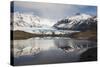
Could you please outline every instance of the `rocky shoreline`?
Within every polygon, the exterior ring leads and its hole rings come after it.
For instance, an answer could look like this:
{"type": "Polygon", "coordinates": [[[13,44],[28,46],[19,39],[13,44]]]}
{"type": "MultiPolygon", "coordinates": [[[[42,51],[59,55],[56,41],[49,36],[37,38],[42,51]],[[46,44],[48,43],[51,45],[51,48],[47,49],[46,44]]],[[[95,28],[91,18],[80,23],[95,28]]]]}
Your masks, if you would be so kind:
{"type": "Polygon", "coordinates": [[[83,32],[80,32],[74,33],[70,35],[71,38],[80,39],[86,40],[97,41],[97,32],[95,31],[87,31],[83,32]]]}

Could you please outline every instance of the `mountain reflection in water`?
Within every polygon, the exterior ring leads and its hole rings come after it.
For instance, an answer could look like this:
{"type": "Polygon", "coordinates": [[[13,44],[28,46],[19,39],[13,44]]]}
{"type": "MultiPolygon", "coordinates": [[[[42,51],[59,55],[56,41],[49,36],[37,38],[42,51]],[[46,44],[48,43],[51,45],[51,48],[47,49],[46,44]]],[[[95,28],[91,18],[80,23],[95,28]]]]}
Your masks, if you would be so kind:
{"type": "Polygon", "coordinates": [[[79,58],[80,54],[81,54],[85,51],[90,48],[96,47],[96,42],[85,40],[77,40],[65,37],[45,37],[39,38],[41,37],[34,37],[36,38],[32,38],[24,40],[14,40],[13,43],[14,47],[13,51],[12,51],[14,55],[13,54],[14,58],[14,65],[22,65],[35,64],[39,64],[54,63],[58,63],[69,62],[78,61],[80,57],[79,58]]]}

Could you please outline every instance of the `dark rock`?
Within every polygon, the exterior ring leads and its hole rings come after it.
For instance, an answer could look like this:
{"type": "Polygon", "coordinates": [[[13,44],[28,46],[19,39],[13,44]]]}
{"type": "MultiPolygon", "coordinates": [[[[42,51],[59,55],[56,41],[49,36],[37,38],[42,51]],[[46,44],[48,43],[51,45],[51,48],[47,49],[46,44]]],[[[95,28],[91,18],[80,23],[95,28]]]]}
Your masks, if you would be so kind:
{"type": "Polygon", "coordinates": [[[91,48],[89,49],[80,55],[80,61],[96,61],[97,59],[97,48],[91,48]]]}
{"type": "Polygon", "coordinates": [[[65,46],[67,47],[60,47],[61,49],[66,50],[71,49],[71,47],[69,46],[65,46]]]}

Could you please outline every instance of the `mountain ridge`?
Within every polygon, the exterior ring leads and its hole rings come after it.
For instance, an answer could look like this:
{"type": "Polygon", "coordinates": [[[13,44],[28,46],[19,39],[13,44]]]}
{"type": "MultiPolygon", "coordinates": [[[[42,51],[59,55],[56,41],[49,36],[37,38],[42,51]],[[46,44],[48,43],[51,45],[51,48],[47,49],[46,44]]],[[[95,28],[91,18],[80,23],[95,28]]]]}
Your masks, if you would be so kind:
{"type": "MultiPolygon", "coordinates": [[[[16,12],[11,14],[11,17],[12,19],[11,19],[11,24],[14,28],[17,28],[17,27],[29,27],[29,28],[32,28],[32,27],[42,28],[42,27],[50,27],[47,25],[46,24],[41,24],[41,23],[43,20],[42,21],[40,17],[34,15],[29,13],[19,13],[19,12],[16,12]]],[[[44,20],[45,20],[45,19],[44,20]]]]}
{"type": "Polygon", "coordinates": [[[76,15],[69,17],[68,17],[57,22],[53,27],[57,28],[58,29],[71,30],[85,30],[91,28],[92,26],[96,27],[97,25],[97,17],[95,16],[90,15],[86,14],[78,14],[80,15],[76,15]]]}

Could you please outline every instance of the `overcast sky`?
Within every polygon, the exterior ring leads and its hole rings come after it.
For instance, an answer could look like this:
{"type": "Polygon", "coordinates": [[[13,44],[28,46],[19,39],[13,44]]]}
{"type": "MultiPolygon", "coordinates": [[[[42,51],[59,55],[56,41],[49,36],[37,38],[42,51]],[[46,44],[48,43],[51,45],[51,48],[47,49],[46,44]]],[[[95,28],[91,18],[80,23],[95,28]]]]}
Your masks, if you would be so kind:
{"type": "Polygon", "coordinates": [[[31,13],[29,12],[33,13],[33,14],[38,16],[44,18],[55,20],[60,20],[58,19],[66,18],[68,16],[75,15],[77,13],[84,13],[94,15],[98,14],[97,13],[97,7],[95,6],[91,6],[77,5],[64,4],[60,4],[46,3],[32,2],[17,1],[14,1],[14,12],[24,12],[31,13]]]}

